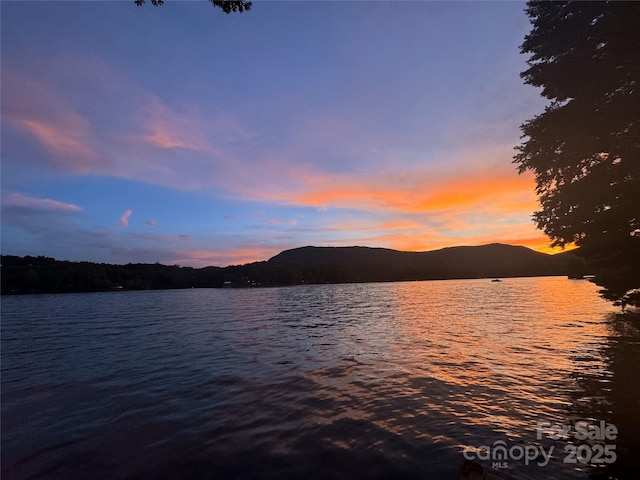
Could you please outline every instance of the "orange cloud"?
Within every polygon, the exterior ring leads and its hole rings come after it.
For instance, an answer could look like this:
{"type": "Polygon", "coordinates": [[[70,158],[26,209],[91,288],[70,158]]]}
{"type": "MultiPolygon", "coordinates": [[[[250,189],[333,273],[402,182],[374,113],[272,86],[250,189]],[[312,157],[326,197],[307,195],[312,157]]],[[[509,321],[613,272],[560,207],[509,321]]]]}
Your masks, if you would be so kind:
{"type": "Polygon", "coordinates": [[[438,248],[448,242],[445,241],[440,242],[435,235],[429,232],[420,232],[416,235],[407,235],[406,232],[399,233],[395,233],[383,234],[375,236],[371,241],[376,245],[383,245],[387,248],[391,248],[396,250],[409,251],[424,251],[438,248]]]}
{"type": "Polygon", "coordinates": [[[445,182],[441,185],[432,187],[431,191],[425,192],[425,199],[416,204],[416,209],[420,211],[446,209],[454,207],[466,207],[474,205],[492,204],[499,203],[504,200],[519,200],[523,196],[530,197],[532,205],[535,205],[535,196],[531,177],[519,175],[515,171],[510,174],[501,172],[484,172],[478,175],[473,175],[458,177],[445,182]]]}
{"type": "Polygon", "coordinates": [[[502,203],[483,204],[481,209],[456,207],[445,210],[418,212],[387,212],[371,215],[363,219],[332,222],[317,230],[321,233],[344,233],[341,239],[333,240],[331,244],[348,245],[356,244],[391,248],[400,250],[423,251],[458,245],[479,245],[497,242],[526,246],[536,250],[554,254],[558,250],[549,248],[550,241],[536,229],[530,217],[531,209],[515,211],[502,209],[502,203]]]}
{"type": "Polygon", "coordinates": [[[313,207],[321,211],[327,208],[349,209],[356,212],[347,215],[352,218],[334,221],[341,216],[334,211],[331,222],[317,227],[316,242],[334,245],[350,245],[357,244],[420,251],[462,244],[475,245],[499,242],[525,245],[540,251],[551,251],[548,240],[532,225],[531,216],[537,205],[532,175],[520,175],[506,162],[501,165],[470,169],[459,174],[451,170],[444,172],[382,173],[359,177],[315,172],[305,165],[299,165],[291,172],[285,172],[279,182],[260,191],[248,190],[247,197],[299,206],[313,207]],[[283,183],[290,184],[291,188],[284,187],[283,183]]]}
{"type": "Polygon", "coordinates": [[[295,183],[290,178],[291,188],[284,188],[281,184],[279,189],[271,188],[262,192],[254,191],[247,193],[260,198],[301,206],[320,208],[332,207],[351,208],[373,212],[388,211],[416,213],[445,210],[474,208],[478,210],[513,211],[525,210],[532,212],[536,205],[533,178],[529,175],[519,175],[508,167],[499,169],[495,168],[472,172],[464,172],[457,176],[450,174],[445,178],[428,172],[416,172],[412,174],[380,174],[376,176],[347,177],[338,175],[314,174],[308,170],[296,172],[295,183]]]}
{"type": "Polygon", "coordinates": [[[402,219],[398,219],[394,220],[384,220],[381,225],[382,229],[387,231],[400,230],[404,230],[416,228],[424,226],[419,222],[414,220],[402,219]]]}

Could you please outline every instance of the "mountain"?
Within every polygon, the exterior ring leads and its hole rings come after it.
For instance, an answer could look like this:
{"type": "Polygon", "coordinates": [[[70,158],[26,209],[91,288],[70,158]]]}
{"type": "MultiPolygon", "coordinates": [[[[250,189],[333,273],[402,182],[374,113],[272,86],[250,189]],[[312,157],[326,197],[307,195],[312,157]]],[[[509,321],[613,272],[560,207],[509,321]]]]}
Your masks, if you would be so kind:
{"type": "Polygon", "coordinates": [[[406,252],[380,248],[358,247],[304,247],[284,251],[268,260],[236,266],[195,268],[154,264],[138,264],[116,265],[62,261],[44,257],[19,257],[2,255],[0,259],[2,269],[0,293],[5,294],[83,292],[117,290],[267,286],[332,283],[421,280],[466,278],[566,275],[572,272],[579,278],[585,273],[585,262],[571,252],[554,255],[543,254],[524,247],[496,244],[482,246],[454,247],[425,252],[406,252]]]}
{"type": "Polygon", "coordinates": [[[448,247],[438,250],[422,252],[409,252],[380,248],[358,247],[317,247],[309,246],[284,251],[270,259],[269,263],[302,267],[321,266],[347,269],[354,275],[360,274],[378,279],[433,279],[566,275],[569,252],[553,255],[537,252],[525,247],[494,243],[489,245],[448,247]]]}

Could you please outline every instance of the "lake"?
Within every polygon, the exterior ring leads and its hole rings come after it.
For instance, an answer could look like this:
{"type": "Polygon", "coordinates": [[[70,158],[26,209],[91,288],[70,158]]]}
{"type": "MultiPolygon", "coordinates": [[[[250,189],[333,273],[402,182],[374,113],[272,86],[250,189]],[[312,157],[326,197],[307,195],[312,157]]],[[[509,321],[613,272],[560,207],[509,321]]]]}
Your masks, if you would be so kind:
{"type": "Polygon", "coordinates": [[[361,284],[319,285],[256,289],[205,289],[2,297],[2,478],[11,479],[175,479],[179,478],[252,479],[456,479],[465,456],[495,469],[505,478],[633,478],[640,434],[640,331],[637,318],[625,316],[598,296],[595,284],[558,277],[491,279],[361,284]]]}

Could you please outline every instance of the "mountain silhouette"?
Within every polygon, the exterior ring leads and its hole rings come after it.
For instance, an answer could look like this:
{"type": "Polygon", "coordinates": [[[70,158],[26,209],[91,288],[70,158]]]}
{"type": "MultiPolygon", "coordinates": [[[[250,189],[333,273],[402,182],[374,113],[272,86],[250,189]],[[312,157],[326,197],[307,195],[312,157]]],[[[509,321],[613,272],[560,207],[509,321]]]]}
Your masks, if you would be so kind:
{"type": "Polygon", "coordinates": [[[481,246],[460,246],[422,252],[413,252],[357,246],[349,247],[320,247],[308,246],[284,251],[269,259],[270,263],[295,266],[328,266],[367,270],[379,270],[382,277],[387,276],[394,279],[401,277],[419,279],[468,278],[567,275],[567,260],[574,256],[569,252],[553,255],[537,252],[525,247],[494,243],[481,246]]]}
{"type": "Polygon", "coordinates": [[[272,286],[308,284],[482,278],[564,275],[574,275],[580,279],[584,273],[584,261],[572,252],[550,255],[534,251],[525,247],[500,244],[452,247],[433,251],[411,252],[369,247],[302,247],[284,251],[268,260],[233,266],[196,268],[153,264],[137,264],[117,265],[62,261],[44,257],[30,257],[2,256],[1,294],[36,293],[51,293],[186,288],[272,286]]]}

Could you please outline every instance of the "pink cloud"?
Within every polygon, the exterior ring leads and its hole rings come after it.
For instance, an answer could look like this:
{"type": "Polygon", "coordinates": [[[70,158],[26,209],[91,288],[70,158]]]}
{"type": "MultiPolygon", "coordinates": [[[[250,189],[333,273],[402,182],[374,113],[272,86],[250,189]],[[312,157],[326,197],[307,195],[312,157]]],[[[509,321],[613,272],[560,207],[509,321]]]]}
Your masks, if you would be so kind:
{"type": "MultiPolygon", "coordinates": [[[[43,164],[49,161],[49,165],[82,174],[89,173],[100,160],[98,152],[92,146],[96,138],[94,130],[89,120],[69,107],[72,103],[66,94],[54,86],[50,79],[20,71],[3,70],[3,88],[12,94],[3,99],[3,118],[8,126],[28,134],[49,153],[50,157],[42,156],[33,160],[43,164]]],[[[33,64],[41,64],[39,59],[33,64]]],[[[77,71],[76,67],[69,70],[77,71]]]]}
{"type": "Polygon", "coordinates": [[[196,150],[209,150],[210,146],[204,136],[201,132],[201,128],[196,124],[196,120],[186,115],[181,115],[172,111],[157,98],[152,98],[149,102],[144,116],[148,118],[146,128],[148,133],[142,136],[142,140],[158,148],[165,149],[184,148],[196,150]]]}
{"type": "Polygon", "coordinates": [[[128,208],[122,215],[118,223],[117,222],[117,226],[122,227],[124,227],[128,226],[129,222],[129,218],[132,214],[132,210],[128,208]]]}
{"type": "Polygon", "coordinates": [[[80,170],[85,170],[87,161],[92,162],[98,155],[86,144],[89,133],[88,121],[73,113],[67,113],[55,119],[46,120],[23,118],[16,123],[30,133],[44,146],[55,154],[64,157],[64,161],[80,170]]]}
{"type": "Polygon", "coordinates": [[[296,225],[299,221],[294,219],[289,220],[275,219],[272,219],[264,221],[265,224],[270,225],[284,225],[282,224],[291,225],[296,225]]]}
{"type": "Polygon", "coordinates": [[[145,142],[157,148],[166,149],[185,148],[216,155],[224,154],[219,145],[227,145],[253,138],[251,134],[229,113],[221,111],[208,112],[204,114],[194,107],[188,107],[180,111],[174,109],[155,96],[147,94],[147,100],[144,106],[132,114],[146,125],[146,133],[140,138],[145,142]]]}
{"type": "Polygon", "coordinates": [[[147,225],[156,227],[159,226],[159,223],[156,221],[152,219],[145,222],[147,225]]]}
{"type": "Polygon", "coordinates": [[[24,195],[19,193],[10,193],[5,196],[3,196],[2,201],[3,206],[7,206],[20,207],[28,209],[48,211],[73,212],[80,212],[82,208],[74,204],[62,202],[46,198],[33,197],[24,195]]]}

